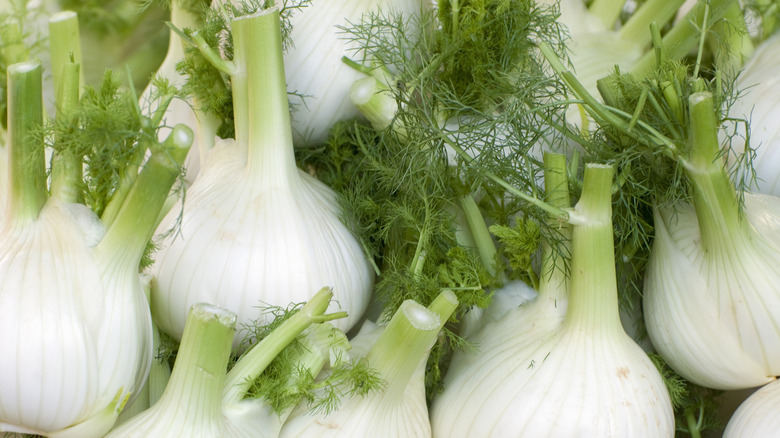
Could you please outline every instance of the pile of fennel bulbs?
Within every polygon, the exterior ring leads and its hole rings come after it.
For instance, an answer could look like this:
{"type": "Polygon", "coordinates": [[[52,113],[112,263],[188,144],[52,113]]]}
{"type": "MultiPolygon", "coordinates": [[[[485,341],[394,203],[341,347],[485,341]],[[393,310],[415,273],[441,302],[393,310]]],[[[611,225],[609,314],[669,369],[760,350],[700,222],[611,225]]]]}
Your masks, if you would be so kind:
{"type": "MultiPolygon", "coordinates": [[[[332,287],[335,297],[331,310],[345,310],[349,316],[334,322],[335,327],[346,331],[356,324],[367,306],[373,283],[373,272],[357,240],[343,222],[335,192],[296,166],[282,52],[281,32],[268,25],[255,26],[253,20],[235,19],[231,23],[234,54],[232,60],[216,64],[231,78],[235,122],[236,139],[218,139],[215,146],[202,159],[200,173],[187,192],[184,203],[173,206],[158,228],[161,237],[151,272],[154,278],[151,300],[154,319],[162,331],[180,340],[188,309],[197,302],[205,302],[225,308],[237,314],[239,327],[259,322],[261,306],[282,306],[307,300],[322,287],[332,287]]],[[[233,345],[237,348],[246,333],[237,329],[233,345]]]]}

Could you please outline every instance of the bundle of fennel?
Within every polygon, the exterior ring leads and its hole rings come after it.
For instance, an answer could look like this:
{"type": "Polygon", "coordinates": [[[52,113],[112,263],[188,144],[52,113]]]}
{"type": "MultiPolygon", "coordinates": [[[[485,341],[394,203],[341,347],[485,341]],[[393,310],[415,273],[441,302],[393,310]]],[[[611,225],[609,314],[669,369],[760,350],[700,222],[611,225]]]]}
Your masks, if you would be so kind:
{"type": "Polygon", "coordinates": [[[83,437],[166,436],[644,436],[770,436],[776,429],[776,377],[780,372],[780,292],[776,285],[780,199],[751,192],[772,188],[772,124],[768,124],[773,106],[770,76],[777,8],[774,2],[622,0],[344,0],[195,0],[91,2],[12,0],[0,5],[0,71],[7,79],[0,88],[0,198],[5,212],[0,223],[0,346],[10,353],[0,361],[0,433],[14,436],[83,437]],[[732,416],[736,404],[755,392],[732,416]]]}

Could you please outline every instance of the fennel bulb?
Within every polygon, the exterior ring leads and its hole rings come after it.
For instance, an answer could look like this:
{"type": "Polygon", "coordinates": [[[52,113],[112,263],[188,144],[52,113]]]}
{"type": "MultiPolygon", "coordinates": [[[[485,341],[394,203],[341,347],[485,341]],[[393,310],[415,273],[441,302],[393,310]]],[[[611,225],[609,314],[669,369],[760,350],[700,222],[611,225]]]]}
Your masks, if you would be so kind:
{"type": "Polygon", "coordinates": [[[304,351],[298,361],[299,367],[316,375],[328,359],[330,347],[347,340],[345,336],[323,322],[342,315],[323,315],[333,294],[325,288],[241,357],[231,370],[227,371],[237,316],[226,309],[200,302],[190,309],[180,347],[169,382],[159,400],[153,406],[122,424],[108,434],[107,438],[135,437],[139,436],[213,438],[229,437],[233,438],[276,437],[287,413],[276,413],[265,399],[245,397],[254,380],[282,350],[307,329],[306,335],[300,341],[304,351]]]}
{"type": "Polygon", "coordinates": [[[407,20],[431,3],[425,0],[344,0],[337,2],[325,0],[313,0],[310,4],[291,16],[290,21],[292,28],[290,33],[291,45],[284,55],[285,73],[288,91],[303,97],[293,97],[292,129],[296,146],[316,145],[324,142],[332,125],[338,121],[357,117],[361,114],[349,99],[351,84],[366,76],[343,62],[341,58],[354,56],[358,47],[346,39],[339,27],[360,22],[364,16],[374,13],[397,13],[407,20]]]}
{"type": "MultiPolygon", "coordinates": [[[[77,157],[64,150],[53,160],[51,196],[47,187],[43,144],[30,134],[42,124],[41,65],[35,61],[9,66],[9,202],[0,227],[0,277],[4,285],[0,292],[0,347],[13,353],[0,362],[0,432],[30,433],[54,437],[102,437],[113,424],[126,402],[132,399],[145,380],[151,358],[151,320],[148,304],[138,272],[139,264],[169,189],[178,175],[192,137],[190,129],[180,125],[172,131],[165,144],[153,144],[151,155],[125,197],[112,197],[111,202],[122,204],[111,220],[70,199],[83,178],[77,157]]],[[[74,63],[70,78],[76,79],[67,87],[73,95],[78,93],[78,68],[74,63]]]]}
{"type": "Polygon", "coordinates": [[[740,405],[730,418],[723,434],[723,438],[738,438],[742,437],[761,438],[775,437],[780,426],[780,415],[777,414],[780,407],[780,381],[776,380],[765,385],[752,394],[744,401],[740,405]]]}
{"type": "Polygon", "coordinates": [[[459,354],[454,358],[445,380],[445,390],[434,399],[431,409],[433,437],[583,436],[604,437],[674,437],[674,419],[670,398],[660,374],[643,350],[624,332],[619,319],[610,203],[613,172],[611,167],[590,164],[586,167],[582,197],[571,212],[572,239],[571,248],[572,257],[567,286],[559,280],[549,285],[561,298],[568,291],[568,302],[562,310],[549,290],[525,305],[510,310],[495,323],[489,322],[472,340],[479,350],[475,355],[459,354]]]}
{"type": "MultiPolygon", "coordinates": [[[[323,287],[333,287],[335,298],[333,308],[340,306],[349,316],[334,323],[337,328],[347,330],[356,323],[367,306],[374,276],[358,242],[341,220],[341,213],[334,191],[296,167],[282,60],[281,32],[277,29],[279,12],[260,11],[260,25],[252,14],[232,21],[234,59],[218,66],[230,72],[233,87],[236,139],[220,141],[203,159],[200,174],[188,191],[183,205],[173,207],[158,229],[163,234],[180,222],[178,231],[163,237],[151,273],[155,278],[151,299],[154,318],[161,330],[176,338],[181,337],[189,307],[200,301],[226,308],[237,314],[239,327],[254,321],[261,315],[257,307],[265,304],[284,306],[292,302],[303,302],[323,287]]],[[[238,346],[244,334],[236,332],[234,346],[238,346]]]]}
{"type": "Polygon", "coordinates": [[[692,203],[655,208],[655,235],[644,284],[644,313],[650,339],[657,350],[674,370],[687,379],[699,385],[717,389],[735,389],[755,387],[773,380],[780,372],[780,288],[777,267],[780,262],[780,240],[777,236],[780,225],[780,200],[772,196],[744,193],[744,206],[739,205],[736,191],[727,174],[720,153],[712,96],[704,92],[693,94],[689,100],[691,125],[691,157],[685,166],[693,187],[692,203]]]}
{"type": "Polygon", "coordinates": [[[302,405],[290,415],[282,427],[279,436],[284,438],[305,437],[430,437],[431,433],[425,394],[425,365],[428,353],[443,326],[457,306],[458,300],[452,291],[446,290],[440,294],[428,308],[408,299],[401,305],[387,325],[382,328],[368,321],[351,342],[356,355],[366,357],[369,366],[377,370],[379,376],[383,381],[383,387],[374,393],[363,396],[351,396],[332,413],[311,413],[302,405]]]}
{"type": "MultiPolygon", "coordinates": [[[[756,176],[756,180],[751,188],[759,193],[780,196],[780,125],[775,122],[777,113],[780,109],[780,83],[776,74],[776,68],[780,63],[780,35],[774,35],[760,44],[737,77],[735,87],[743,91],[739,98],[735,100],[729,110],[730,114],[744,118],[750,122],[750,141],[755,151],[755,156],[752,160],[756,176]]],[[[744,153],[745,143],[743,136],[733,138],[731,146],[736,154],[744,153]]],[[[735,128],[742,130],[742,125],[735,128]]]]}

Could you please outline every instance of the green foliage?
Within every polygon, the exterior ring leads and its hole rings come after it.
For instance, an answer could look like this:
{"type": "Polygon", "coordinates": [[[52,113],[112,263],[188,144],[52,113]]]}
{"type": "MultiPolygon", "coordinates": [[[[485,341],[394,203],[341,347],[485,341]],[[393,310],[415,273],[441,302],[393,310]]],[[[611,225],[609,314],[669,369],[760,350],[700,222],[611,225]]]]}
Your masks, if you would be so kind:
{"type": "MultiPolygon", "coordinates": [[[[233,108],[229,77],[214,66],[206,59],[198,48],[193,46],[188,46],[185,50],[185,58],[177,66],[177,70],[188,78],[182,89],[185,96],[191,96],[200,110],[218,116],[221,122],[217,134],[223,138],[231,138],[235,136],[233,121],[233,108]]],[[[183,29],[186,35],[191,36],[195,32],[204,39],[206,44],[213,49],[223,51],[229,59],[232,58],[232,40],[229,35],[223,39],[222,34],[230,27],[227,18],[215,10],[209,10],[204,19],[203,26],[199,29],[183,29]]]]}
{"type": "Polygon", "coordinates": [[[79,190],[84,203],[100,216],[120,183],[128,166],[142,158],[143,151],[139,152],[139,143],[143,137],[142,128],[142,116],[137,104],[137,98],[131,91],[122,88],[116,75],[110,71],[106,71],[101,84],[96,87],[84,87],[81,99],[73,113],[59,118],[53,124],[46,126],[40,137],[47,141],[56,153],[69,153],[81,158],[84,164],[84,177],[79,190]]]}
{"type": "MultiPolygon", "coordinates": [[[[247,393],[246,398],[262,398],[279,414],[296,406],[303,400],[312,411],[327,413],[337,409],[344,397],[364,396],[381,388],[382,382],[375,370],[369,367],[366,359],[350,359],[341,357],[345,350],[344,346],[338,344],[344,335],[329,334],[326,342],[332,342],[330,354],[337,356],[328,370],[327,377],[323,378],[314,375],[306,365],[312,359],[306,359],[322,347],[319,340],[308,340],[307,336],[316,337],[315,330],[336,330],[328,325],[323,327],[312,327],[283,349],[253,382],[247,393]]],[[[245,354],[303,307],[303,303],[290,305],[286,308],[271,306],[262,309],[260,318],[252,323],[244,325],[241,329],[245,335],[237,352],[245,354]],[[260,324],[261,320],[271,321],[266,324],[260,324]]],[[[241,357],[235,354],[231,361],[230,368],[241,357]]]]}
{"type": "Polygon", "coordinates": [[[503,253],[506,258],[513,273],[513,278],[517,278],[531,285],[538,285],[537,277],[532,265],[533,259],[537,253],[541,242],[541,230],[539,225],[535,220],[529,219],[518,218],[513,227],[501,225],[493,225],[488,229],[497,237],[503,248],[503,253]]]}
{"type": "Polygon", "coordinates": [[[376,68],[390,75],[389,94],[399,108],[390,127],[379,132],[359,122],[348,121],[335,125],[326,146],[298,154],[303,166],[341,194],[343,209],[351,215],[347,219],[379,273],[374,292],[383,312],[369,317],[389,318],[406,298],[427,306],[445,287],[456,293],[460,304],[430,353],[426,377],[429,398],[438,391],[453,349],[471,348],[458,334],[458,321],[474,307],[486,307],[502,273],[492,277],[464,235],[472,232],[460,213],[462,195],[477,198],[484,217],[504,225],[519,211],[543,224],[547,214],[506,195],[506,183],[519,191],[540,195],[536,180],[541,168],[531,149],[540,144],[557,146],[556,131],[548,124],[562,114],[554,96],[561,96],[562,84],[548,74],[534,45],[537,38],[547,40],[563,53],[562,32],[554,20],[555,10],[527,1],[501,0],[464,3],[456,18],[452,13],[453,2],[440,2],[443,13],[425,12],[409,17],[383,11],[367,14],[362,21],[341,29],[361,49],[352,56],[368,70],[376,68]],[[451,32],[462,25],[463,32],[451,32]]]}
{"type": "Polygon", "coordinates": [[[531,0],[448,0],[438,2],[438,20],[442,28],[436,35],[435,54],[442,57],[440,79],[451,84],[456,95],[468,104],[482,106],[496,97],[482,86],[487,83],[494,84],[510,80],[514,74],[540,75],[542,68],[535,50],[537,40],[558,43],[563,40],[564,29],[555,21],[559,13],[556,8],[543,5],[531,0]]]}

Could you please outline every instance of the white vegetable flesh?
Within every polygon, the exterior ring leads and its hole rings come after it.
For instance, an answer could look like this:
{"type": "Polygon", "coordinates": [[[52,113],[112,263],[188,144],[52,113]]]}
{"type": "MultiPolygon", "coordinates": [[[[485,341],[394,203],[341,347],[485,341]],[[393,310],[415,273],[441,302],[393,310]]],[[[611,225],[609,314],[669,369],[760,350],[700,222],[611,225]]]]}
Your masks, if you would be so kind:
{"type": "Polygon", "coordinates": [[[723,433],[723,438],[740,438],[744,437],[759,438],[768,438],[775,437],[780,429],[780,381],[775,380],[760,388],[744,401],[740,405],[730,418],[723,433]]]}
{"type": "Polygon", "coordinates": [[[704,245],[695,210],[691,205],[679,206],[675,209],[655,210],[656,236],[645,282],[645,319],[653,345],[677,372],[699,385],[720,389],[739,389],[762,385],[780,373],[780,286],[777,271],[780,261],[780,200],[766,195],[746,194],[744,223],[738,230],[751,230],[747,233],[724,229],[716,248],[704,245]]]}
{"type": "MultiPolygon", "coordinates": [[[[0,292],[0,344],[17,352],[12,360],[0,361],[3,389],[0,393],[0,421],[8,425],[23,425],[22,429],[45,434],[88,420],[111,403],[115,396],[127,397],[142,385],[151,357],[151,323],[148,306],[138,278],[130,272],[112,272],[110,260],[99,262],[78,224],[66,205],[50,200],[35,220],[21,227],[6,223],[0,235],[0,275],[5,285],[0,292]],[[120,339],[133,340],[130,345],[120,339]]],[[[13,430],[13,426],[0,426],[0,430],[13,430]]]]}
{"type": "Polygon", "coordinates": [[[43,145],[28,134],[41,123],[41,106],[30,102],[41,102],[41,65],[34,61],[9,67],[9,137],[10,141],[9,200],[0,228],[0,276],[4,285],[0,292],[0,346],[15,353],[0,363],[0,432],[21,432],[52,436],[101,437],[112,426],[125,403],[131,401],[146,379],[152,354],[151,319],[138,268],[143,253],[168,190],[180,172],[175,160],[184,158],[193,136],[187,127],[175,128],[166,144],[173,147],[153,153],[124,201],[124,207],[114,221],[106,227],[87,206],[67,202],[47,192],[43,145]]]}

